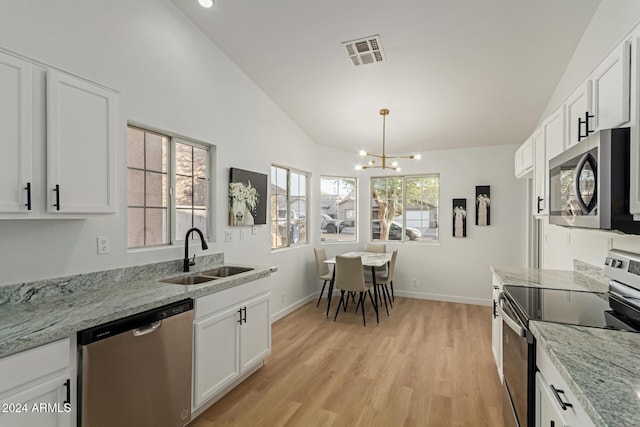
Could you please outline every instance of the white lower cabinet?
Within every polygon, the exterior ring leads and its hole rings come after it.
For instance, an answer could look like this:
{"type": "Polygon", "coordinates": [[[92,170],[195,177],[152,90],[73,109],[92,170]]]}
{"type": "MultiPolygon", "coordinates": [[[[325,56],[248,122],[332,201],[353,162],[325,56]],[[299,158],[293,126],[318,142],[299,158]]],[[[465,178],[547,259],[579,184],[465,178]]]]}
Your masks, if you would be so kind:
{"type": "Polygon", "coordinates": [[[195,304],[194,339],[193,404],[194,412],[226,390],[248,372],[262,363],[271,352],[271,328],[269,302],[270,294],[270,279],[267,277],[196,299],[195,304]]]}
{"type": "Polygon", "coordinates": [[[536,375],[536,410],[535,423],[536,427],[593,427],[594,425],[582,406],[552,363],[549,357],[538,342],[536,349],[536,363],[539,371],[536,375]]]}
{"type": "Polygon", "coordinates": [[[0,426],[25,427],[71,427],[75,425],[74,392],[75,383],[71,366],[71,345],[69,339],[65,339],[0,359],[0,376],[2,380],[0,386],[0,426]]]}

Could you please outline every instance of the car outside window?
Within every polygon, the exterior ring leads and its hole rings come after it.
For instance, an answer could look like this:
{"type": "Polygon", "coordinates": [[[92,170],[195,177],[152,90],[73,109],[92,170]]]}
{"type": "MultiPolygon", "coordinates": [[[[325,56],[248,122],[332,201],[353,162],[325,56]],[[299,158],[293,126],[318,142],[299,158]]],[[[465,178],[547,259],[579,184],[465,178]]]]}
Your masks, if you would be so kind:
{"type": "Polygon", "coordinates": [[[321,188],[320,205],[320,230],[322,242],[352,242],[357,240],[357,179],[352,177],[345,177],[323,176],[320,179],[321,188]]]}

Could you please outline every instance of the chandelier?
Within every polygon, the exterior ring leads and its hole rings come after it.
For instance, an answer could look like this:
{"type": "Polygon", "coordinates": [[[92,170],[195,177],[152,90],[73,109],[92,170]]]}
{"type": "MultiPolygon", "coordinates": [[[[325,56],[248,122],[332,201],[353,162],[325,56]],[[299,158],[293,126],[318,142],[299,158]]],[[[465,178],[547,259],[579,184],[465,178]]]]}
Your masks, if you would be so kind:
{"type": "Polygon", "coordinates": [[[421,157],[419,154],[402,156],[387,156],[386,153],[385,141],[386,117],[389,113],[389,109],[382,109],[378,112],[383,116],[382,154],[380,155],[369,153],[363,150],[359,152],[360,156],[364,157],[368,156],[380,159],[380,164],[376,164],[376,161],[372,158],[367,165],[356,165],[355,169],[360,170],[376,168],[387,169],[391,169],[397,171],[401,170],[396,159],[400,159],[404,158],[411,159],[420,159],[421,157]]]}

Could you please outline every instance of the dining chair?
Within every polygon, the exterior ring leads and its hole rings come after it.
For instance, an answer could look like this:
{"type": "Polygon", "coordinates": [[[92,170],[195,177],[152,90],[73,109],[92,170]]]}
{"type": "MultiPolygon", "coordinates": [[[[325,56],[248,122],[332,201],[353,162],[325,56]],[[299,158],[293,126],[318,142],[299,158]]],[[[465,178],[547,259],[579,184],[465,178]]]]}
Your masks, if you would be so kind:
{"type": "Polygon", "coordinates": [[[336,256],[334,288],[341,289],[341,296],[334,318],[335,323],[338,313],[342,307],[346,312],[345,292],[359,293],[359,299],[356,306],[356,313],[359,307],[362,307],[363,324],[366,326],[365,310],[364,305],[367,293],[376,313],[377,311],[376,305],[371,294],[372,285],[365,282],[362,261],[361,257],[356,257],[336,256]]]}
{"type": "Polygon", "coordinates": [[[314,248],[315,259],[316,261],[317,278],[324,281],[320,295],[316,306],[318,307],[324,292],[327,282],[330,282],[332,279],[332,273],[331,273],[328,265],[324,262],[327,258],[326,254],[326,250],[323,248],[314,248]]]}
{"type": "MultiPolygon", "coordinates": [[[[392,308],[393,306],[394,297],[393,290],[393,279],[398,250],[397,249],[392,252],[392,256],[390,261],[388,270],[387,274],[381,275],[376,274],[376,284],[381,291],[385,301],[385,308],[386,306],[387,296],[392,308]],[[391,289],[391,293],[389,293],[389,286],[391,289]]],[[[388,315],[388,308],[387,313],[388,315]]]]}

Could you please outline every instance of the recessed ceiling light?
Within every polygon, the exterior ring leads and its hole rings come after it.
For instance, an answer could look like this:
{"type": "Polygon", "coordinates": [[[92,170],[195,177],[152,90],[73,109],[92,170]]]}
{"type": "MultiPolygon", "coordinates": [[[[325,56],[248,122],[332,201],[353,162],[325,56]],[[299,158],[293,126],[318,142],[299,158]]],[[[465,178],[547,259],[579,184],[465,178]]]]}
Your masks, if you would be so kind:
{"type": "Polygon", "coordinates": [[[199,4],[203,7],[207,8],[211,8],[213,5],[213,0],[198,0],[199,4]]]}

